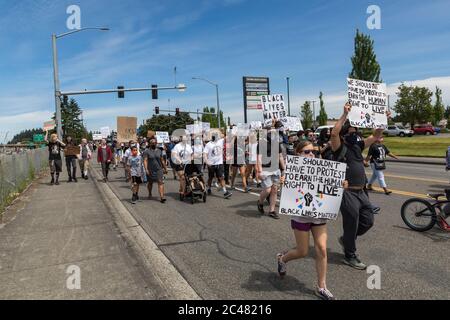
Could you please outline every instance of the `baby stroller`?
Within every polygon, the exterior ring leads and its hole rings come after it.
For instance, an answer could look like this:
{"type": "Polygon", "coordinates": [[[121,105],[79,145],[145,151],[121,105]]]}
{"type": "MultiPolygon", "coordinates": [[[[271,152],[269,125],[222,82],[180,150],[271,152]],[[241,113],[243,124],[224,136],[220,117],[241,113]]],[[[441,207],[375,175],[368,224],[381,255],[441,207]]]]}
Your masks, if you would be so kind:
{"type": "Polygon", "coordinates": [[[204,174],[198,172],[193,164],[187,164],[184,169],[186,185],[185,192],[184,196],[179,200],[183,201],[185,197],[186,198],[190,198],[192,204],[194,204],[196,199],[205,201],[206,203],[207,195],[205,184],[201,178],[204,174]]]}

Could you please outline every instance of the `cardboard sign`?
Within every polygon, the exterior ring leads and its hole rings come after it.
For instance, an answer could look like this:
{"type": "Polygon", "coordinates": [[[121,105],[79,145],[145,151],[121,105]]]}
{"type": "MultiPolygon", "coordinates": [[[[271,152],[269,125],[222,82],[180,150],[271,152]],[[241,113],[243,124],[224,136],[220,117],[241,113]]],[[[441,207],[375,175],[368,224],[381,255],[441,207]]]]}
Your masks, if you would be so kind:
{"type": "Polygon", "coordinates": [[[346,164],[338,162],[322,159],[293,156],[288,155],[286,161],[285,182],[283,186],[280,204],[280,214],[304,217],[335,220],[337,218],[343,194],[343,183],[345,179],[346,168],[346,164]]]}
{"type": "Polygon", "coordinates": [[[103,139],[107,139],[110,134],[110,128],[108,127],[104,127],[100,128],[100,131],[103,139]]]}
{"type": "Polygon", "coordinates": [[[284,101],[284,97],[280,93],[275,95],[267,95],[261,96],[261,102],[263,106],[263,117],[265,125],[270,125],[272,122],[272,120],[278,120],[282,122],[284,127],[286,125],[286,121],[287,113],[285,109],[284,101]]]}
{"type": "Polygon", "coordinates": [[[156,132],[156,135],[157,143],[169,143],[170,141],[169,133],[167,132],[156,132]]]}
{"type": "Polygon", "coordinates": [[[44,122],[43,126],[43,130],[45,131],[49,131],[54,129],[56,126],[55,120],[51,120],[51,121],[44,122]]]}
{"type": "Polygon", "coordinates": [[[377,83],[347,78],[348,90],[348,95],[349,101],[352,106],[352,109],[349,115],[350,124],[355,127],[366,128],[387,128],[387,117],[386,113],[387,109],[387,104],[386,83],[377,83]]]}
{"type": "Polygon", "coordinates": [[[80,147],[78,146],[67,146],[64,148],[64,152],[65,156],[75,156],[80,154],[80,147]]]}
{"type": "Polygon", "coordinates": [[[128,142],[131,140],[137,141],[137,134],[136,136],[137,128],[137,117],[117,117],[117,139],[118,143],[124,143],[128,142]]]}
{"type": "Polygon", "coordinates": [[[147,138],[151,138],[155,137],[156,133],[155,131],[149,130],[148,130],[147,134],[147,138]]]}
{"type": "Polygon", "coordinates": [[[290,131],[298,131],[303,130],[302,124],[300,118],[296,117],[286,117],[286,128],[290,131]]]}
{"type": "Polygon", "coordinates": [[[93,140],[96,141],[102,140],[102,135],[100,134],[93,134],[93,140]]]}

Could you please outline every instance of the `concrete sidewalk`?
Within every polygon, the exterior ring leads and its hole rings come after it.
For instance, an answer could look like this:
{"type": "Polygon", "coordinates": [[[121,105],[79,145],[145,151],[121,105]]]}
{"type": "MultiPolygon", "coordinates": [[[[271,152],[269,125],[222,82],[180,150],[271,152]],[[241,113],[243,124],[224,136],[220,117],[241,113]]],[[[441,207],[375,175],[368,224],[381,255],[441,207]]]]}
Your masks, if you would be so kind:
{"type": "Polygon", "coordinates": [[[157,299],[158,295],[152,288],[151,278],[132,248],[121,235],[115,223],[114,218],[103,201],[101,195],[92,178],[87,181],[79,179],[77,183],[67,183],[67,176],[63,173],[60,186],[50,186],[48,176],[36,181],[5,214],[6,225],[0,225],[0,299],[157,299]],[[68,285],[73,288],[77,284],[74,272],[78,267],[80,271],[80,289],[68,289],[68,285]]]}

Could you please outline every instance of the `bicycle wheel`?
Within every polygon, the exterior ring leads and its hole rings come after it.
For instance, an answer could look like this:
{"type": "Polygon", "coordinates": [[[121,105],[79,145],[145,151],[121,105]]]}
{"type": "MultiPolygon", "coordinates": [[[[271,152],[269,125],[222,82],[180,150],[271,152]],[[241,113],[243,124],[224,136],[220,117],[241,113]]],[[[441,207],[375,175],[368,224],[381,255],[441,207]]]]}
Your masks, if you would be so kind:
{"type": "Polygon", "coordinates": [[[422,199],[416,198],[407,200],[402,206],[401,211],[401,216],[406,225],[412,229],[416,231],[423,232],[429,230],[433,227],[436,222],[436,214],[434,209],[428,201],[422,199]]]}

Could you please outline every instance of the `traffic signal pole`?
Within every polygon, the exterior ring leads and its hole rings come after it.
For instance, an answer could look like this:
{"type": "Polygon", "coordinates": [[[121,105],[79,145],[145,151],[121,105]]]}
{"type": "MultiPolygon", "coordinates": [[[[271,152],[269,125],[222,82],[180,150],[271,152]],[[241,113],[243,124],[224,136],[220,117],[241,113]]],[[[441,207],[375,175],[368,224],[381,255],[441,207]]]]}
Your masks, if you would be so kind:
{"type": "Polygon", "coordinates": [[[75,95],[94,94],[110,93],[127,92],[138,92],[142,91],[163,90],[177,90],[182,91],[186,90],[187,86],[181,84],[173,87],[159,87],[153,88],[155,87],[143,88],[134,88],[114,89],[94,90],[74,91],[60,92],[60,96],[71,96],[75,95]]]}

